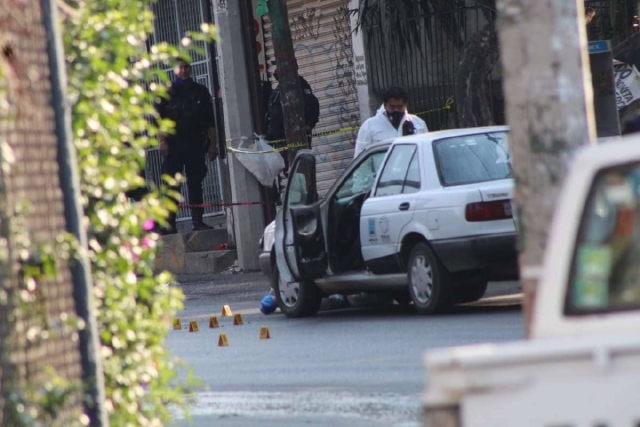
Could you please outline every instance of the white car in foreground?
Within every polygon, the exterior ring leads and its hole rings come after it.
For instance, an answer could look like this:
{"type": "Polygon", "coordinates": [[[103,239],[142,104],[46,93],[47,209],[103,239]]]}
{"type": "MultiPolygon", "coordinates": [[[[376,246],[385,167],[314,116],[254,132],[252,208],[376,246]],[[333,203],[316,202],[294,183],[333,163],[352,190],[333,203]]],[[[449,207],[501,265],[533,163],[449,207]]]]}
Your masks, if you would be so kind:
{"type": "Polygon", "coordinates": [[[640,258],[640,136],[633,135],[616,142],[585,148],[577,153],[557,204],[535,295],[530,339],[525,341],[430,350],[425,357],[428,385],[423,401],[426,426],[473,427],[515,426],[640,426],[640,258]]]}
{"type": "Polygon", "coordinates": [[[261,257],[262,269],[271,275],[279,307],[289,317],[313,315],[318,311],[322,297],[328,294],[350,294],[362,292],[389,291],[399,303],[413,303],[418,313],[429,314],[440,311],[457,302],[470,302],[481,298],[490,280],[517,279],[516,228],[512,212],[513,185],[507,127],[483,128],[450,130],[401,138],[371,147],[355,159],[324,197],[318,201],[316,186],[316,162],[313,154],[306,150],[299,152],[292,166],[282,208],[278,213],[275,225],[268,226],[262,241],[264,253],[261,257]]]}

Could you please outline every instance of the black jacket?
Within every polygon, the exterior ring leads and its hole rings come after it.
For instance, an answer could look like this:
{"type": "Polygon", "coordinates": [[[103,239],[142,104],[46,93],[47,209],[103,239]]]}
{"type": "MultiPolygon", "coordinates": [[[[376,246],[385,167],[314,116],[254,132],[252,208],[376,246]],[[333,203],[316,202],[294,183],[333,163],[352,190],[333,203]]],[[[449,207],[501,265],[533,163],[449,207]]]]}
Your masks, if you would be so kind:
{"type": "MultiPolygon", "coordinates": [[[[280,86],[273,90],[269,99],[266,119],[267,129],[267,140],[277,140],[285,138],[284,121],[284,116],[281,101],[280,86]]],[[[320,110],[319,100],[313,94],[310,84],[302,77],[299,77],[303,92],[304,100],[304,110],[305,124],[312,129],[316,126],[319,120],[320,110]]]]}
{"type": "Polygon", "coordinates": [[[170,119],[176,122],[176,133],[168,138],[169,145],[173,145],[179,142],[183,146],[200,146],[208,144],[207,129],[215,127],[214,111],[211,96],[207,87],[190,79],[183,82],[173,82],[169,90],[170,98],[161,100],[156,106],[160,118],[170,119]]]}

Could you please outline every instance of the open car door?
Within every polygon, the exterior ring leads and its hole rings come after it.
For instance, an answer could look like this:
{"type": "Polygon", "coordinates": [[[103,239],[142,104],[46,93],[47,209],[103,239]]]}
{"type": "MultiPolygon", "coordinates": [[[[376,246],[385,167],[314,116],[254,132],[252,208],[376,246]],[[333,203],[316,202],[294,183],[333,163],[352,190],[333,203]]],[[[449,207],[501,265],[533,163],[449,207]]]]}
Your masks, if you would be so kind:
{"type": "Polygon", "coordinates": [[[324,276],[328,265],[325,238],[320,211],[316,182],[316,164],[315,157],[310,150],[301,150],[296,157],[290,172],[284,198],[283,208],[281,212],[282,238],[276,240],[276,252],[281,252],[284,256],[277,255],[280,261],[284,261],[293,279],[298,281],[313,280],[324,276]]]}

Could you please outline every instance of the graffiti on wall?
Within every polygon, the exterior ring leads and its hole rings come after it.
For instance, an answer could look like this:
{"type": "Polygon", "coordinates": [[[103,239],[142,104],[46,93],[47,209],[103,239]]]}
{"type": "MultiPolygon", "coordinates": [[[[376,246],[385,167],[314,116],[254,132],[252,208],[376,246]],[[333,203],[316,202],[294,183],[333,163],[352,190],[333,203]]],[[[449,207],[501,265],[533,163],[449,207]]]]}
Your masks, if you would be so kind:
{"type": "MultiPolygon", "coordinates": [[[[327,39],[327,43],[319,44],[312,43],[319,39],[319,28],[309,32],[309,27],[293,26],[296,52],[296,57],[304,57],[311,64],[304,64],[305,72],[309,77],[323,75],[311,82],[315,95],[321,100],[321,115],[317,130],[325,131],[359,126],[360,122],[353,57],[348,1],[344,1],[333,16],[332,31],[333,37],[327,39]],[[329,78],[326,77],[329,70],[329,78]]],[[[341,134],[314,138],[313,145],[319,164],[329,165],[331,170],[342,171],[351,161],[350,150],[354,147],[357,131],[351,131],[341,134]]],[[[305,19],[301,20],[297,17],[292,17],[294,22],[305,22],[309,16],[319,16],[313,7],[304,10],[305,19]]],[[[318,17],[314,24],[319,27],[320,21],[318,17]]]]}
{"type": "Polygon", "coordinates": [[[336,40],[336,44],[333,50],[333,56],[335,60],[336,79],[345,101],[349,108],[345,108],[341,113],[341,123],[344,122],[343,126],[358,126],[359,122],[359,115],[357,105],[357,93],[353,59],[354,58],[352,45],[351,32],[351,26],[349,16],[349,9],[345,5],[338,9],[338,13],[334,17],[334,36],[336,40]]]}
{"type": "Polygon", "coordinates": [[[215,3],[215,8],[216,12],[220,12],[220,13],[228,11],[227,10],[227,0],[216,0],[215,3]]]}
{"type": "Polygon", "coordinates": [[[313,7],[304,10],[304,12],[294,17],[291,24],[292,30],[292,37],[294,42],[308,39],[317,40],[320,35],[320,29],[322,16],[322,12],[313,7]]]}

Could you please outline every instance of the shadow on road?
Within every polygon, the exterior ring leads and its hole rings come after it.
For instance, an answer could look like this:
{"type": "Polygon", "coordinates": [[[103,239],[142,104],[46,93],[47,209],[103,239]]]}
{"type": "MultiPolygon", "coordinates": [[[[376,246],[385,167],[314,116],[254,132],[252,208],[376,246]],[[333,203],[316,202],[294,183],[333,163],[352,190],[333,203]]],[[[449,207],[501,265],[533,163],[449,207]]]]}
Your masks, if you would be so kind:
{"type": "MultiPolygon", "coordinates": [[[[474,303],[455,306],[446,312],[435,316],[441,318],[450,316],[492,314],[521,311],[522,307],[522,297],[519,293],[515,295],[484,299],[474,303]]],[[[326,318],[337,317],[360,317],[364,318],[373,317],[418,316],[411,305],[406,306],[394,305],[387,306],[353,307],[340,309],[328,310],[319,312],[317,316],[326,318]]],[[[422,316],[426,319],[430,316],[422,316]]]]}

